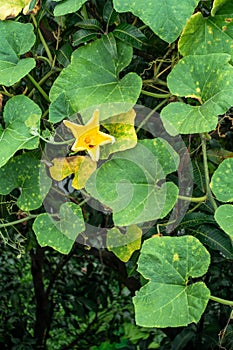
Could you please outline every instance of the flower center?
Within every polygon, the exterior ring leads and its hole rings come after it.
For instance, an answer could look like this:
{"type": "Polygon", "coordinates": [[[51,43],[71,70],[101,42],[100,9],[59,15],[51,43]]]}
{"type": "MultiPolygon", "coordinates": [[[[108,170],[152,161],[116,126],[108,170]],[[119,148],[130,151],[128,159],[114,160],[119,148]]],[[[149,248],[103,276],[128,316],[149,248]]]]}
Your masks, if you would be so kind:
{"type": "Polygon", "coordinates": [[[93,144],[93,140],[90,136],[86,136],[84,139],[84,141],[87,145],[89,148],[92,148],[96,145],[93,144]]]}

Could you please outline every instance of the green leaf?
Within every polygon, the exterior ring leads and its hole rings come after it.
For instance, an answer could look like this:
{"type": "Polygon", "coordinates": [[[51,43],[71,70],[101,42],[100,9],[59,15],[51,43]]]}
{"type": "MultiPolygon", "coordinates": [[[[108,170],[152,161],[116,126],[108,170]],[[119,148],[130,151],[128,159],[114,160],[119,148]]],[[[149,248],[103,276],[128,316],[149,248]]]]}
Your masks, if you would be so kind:
{"type": "Polygon", "coordinates": [[[80,21],[76,23],[76,27],[77,26],[83,29],[91,29],[97,31],[102,31],[102,29],[99,21],[95,19],[85,19],[87,20],[80,21]]]}
{"type": "MultiPolygon", "coordinates": [[[[199,238],[200,242],[206,245],[212,249],[221,252],[222,255],[227,259],[233,259],[233,247],[228,235],[216,228],[216,223],[215,221],[215,226],[207,225],[202,225],[196,228],[191,228],[186,229],[186,233],[195,236],[198,240],[199,238]]],[[[216,218],[215,219],[217,222],[216,218]]]]}
{"type": "Polygon", "coordinates": [[[180,51],[183,56],[190,55],[200,55],[214,53],[227,53],[231,55],[231,59],[233,59],[233,47],[232,43],[233,37],[233,28],[232,13],[221,14],[214,17],[203,17],[199,11],[191,17],[188,21],[180,38],[178,46],[180,51]]]}
{"type": "Polygon", "coordinates": [[[36,235],[38,242],[42,247],[49,246],[63,254],[68,254],[70,251],[79,233],[81,233],[85,228],[84,222],[81,209],[78,205],[70,202],[68,203],[63,203],[60,208],[59,221],[55,220],[48,213],[41,214],[36,218],[33,224],[33,229],[36,235]]]}
{"type": "Polygon", "coordinates": [[[215,221],[212,215],[207,215],[206,213],[200,212],[192,212],[194,213],[189,213],[185,215],[182,221],[179,225],[179,229],[186,229],[190,227],[197,227],[198,225],[210,223],[214,225],[215,221]]]}
{"type": "Polygon", "coordinates": [[[87,43],[87,42],[97,38],[97,34],[96,31],[91,30],[87,30],[81,29],[79,30],[73,34],[72,39],[72,45],[75,46],[79,46],[80,44],[87,43]]]}
{"type": "Polygon", "coordinates": [[[111,144],[107,144],[102,146],[101,153],[101,159],[107,159],[111,153],[113,153],[135,147],[137,143],[137,135],[135,131],[134,124],[136,113],[132,108],[129,112],[118,115],[111,117],[104,121],[103,126],[108,130],[109,134],[115,138],[115,142],[111,144]]]}
{"type": "Polygon", "coordinates": [[[162,120],[167,131],[172,135],[180,133],[184,134],[209,132],[215,128],[218,120],[217,116],[226,112],[233,104],[233,67],[228,63],[230,56],[226,54],[208,54],[210,55],[192,56],[187,56],[179,61],[168,77],[168,86],[173,95],[195,98],[199,104],[195,106],[186,104],[182,102],[177,102],[171,103],[162,110],[161,115],[162,120]]]}
{"type": "Polygon", "coordinates": [[[233,240],[233,205],[228,204],[224,204],[217,208],[217,209],[215,212],[215,218],[220,227],[230,236],[231,240],[233,240]]]}
{"type": "Polygon", "coordinates": [[[57,52],[56,58],[57,56],[57,60],[63,67],[67,67],[70,63],[71,56],[73,51],[71,45],[69,43],[65,43],[57,52]]]}
{"type": "Polygon", "coordinates": [[[0,55],[0,84],[7,86],[10,86],[14,84],[31,71],[35,66],[35,60],[32,58],[26,58],[20,59],[19,56],[24,54],[31,49],[35,41],[35,37],[32,24],[25,24],[17,22],[9,21],[0,21],[0,48],[1,46],[0,55]]]}
{"type": "Polygon", "coordinates": [[[55,0],[53,1],[59,2],[56,6],[54,10],[54,16],[61,16],[78,11],[87,0],[55,0]]]}
{"type": "Polygon", "coordinates": [[[156,33],[159,37],[168,42],[171,43],[176,40],[180,33],[187,20],[192,14],[194,10],[198,3],[198,0],[193,0],[173,1],[175,0],[160,1],[156,0],[156,1],[145,2],[144,0],[131,0],[127,1],[121,0],[113,0],[114,8],[119,12],[131,12],[138,17],[156,33]]]}
{"type": "Polygon", "coordinates": [[[87,191],[95,198],[113,210],[113,220],[116,226],[125,226],[144,222],[164,217],[173,207],[177,199],[178,189],[173,183],[159,183],[166,178],[166,175],[176,170],[178,166],[178,155],[165,140],[158,139],[140,141],[135,148],[114,154],[111,160],[104,163],[92,175],[87,182],[86,187],[87,191]]]}
{"type": "Polygon", "coordinates": [[[113,7],[112,2],[112,0],[107,0],[104,6],[103,13],[103,19],[107,24],[107,26],[113,25],[118,19],[119,15],[118,14],[113,7]]]}
{"type": "Polygon", "coordinates": [[[136,27],[130,24],[126,23],[120,23],[113,32],[114,36],[119,39],[138,49],[142,49],[145,44],[147,43],[147,39],[145,35],[136,27]]]}
{"type": "MultiPolygon", "coordinates": [[[[134,106],[140,94],[141,88],[141,78],[136,74],[132,72],[126,75],[120,80],[119,77],[120,72],[129,64],[132,58],[132,48],[121,42],[116,43],[112,34],[111,34],[77,49],[73,54],[71,60],[71,64],[61,72],[59,76],[55,81],[50,92],[50,98],[52,102],[50,109],[50,122],[57,121],[57,115],[56,110],[65,112],[68,105],[73,111],[78,112],[82,111],[82,116],[86,123],[97,107],[100,111],[100,119],[103,120],[112,115],[126,112],[134,106]],[[62,95],[62,98],[58,98],[62,95]]],[[[63,114],[63,118],[71,116],[63,114]]]]}
{"type": "Polygon", "coordinates": [[[141,246],[141,243],[142,231],[139,227],[135,225],[128,226],[125,233],[121,233],[121,232],[118,228],[114,227],[108,231],[107,236],[107,246],[108,250],[113,252],[121,261],[126,262],[129,260],[134,251],[139,250],[141,246]]]}
{"type": "Polygon", "coordinates": [[[233,167],[233,160],[232,158],[228,158],[223,161],[218,167],[214,173],[211,180],[210,186],[214,194],[219,201],[226,202],[232,202],[233,200],[233,185],[231,175],[232,177],[233,167]]]}
{"type": "Polygon", "coordinates": [[[51,185],[51,179],[46,176],[46,171],[44,165],[39,162],[41,161],[33,157],[29,153],[24,153],[24,154],[14,157],[7,163],[4,167],[0,168],[0,193],[5,195],[10,193],[14,188],[20,188],[20,194],[17,200],[17,206],[21,209],[27,211],[36,209],[40,207],[45,197],[48,192],[51,185]]]}
{"type": "Polygon", "coordinates": [[[8,100],[5,106],[3,115],[5,124],[5,129],[0,128],[0,167],[7,163],[7,162],[18,150],[23,149],[33,149],[37,148],[39,141],[39,137],[32,134],[32,130],[39,128],[40,119],[41,113],[40,107],[27,97],[23,95],[18,95],[8,100]]]}
{"type": "Polygon", "coordinates": [[[37,0],[31,0],[29,5],[28,12],[31,12],[33,10],[37,3],[37,0]]]}
{"type": "Polygon", "coordinates": [[[145,327],[177,327],[186,325],[193,322],[197,323],[205,309],[210,296],[210,291],[203,282],[189,283],[189,278],[199,278],[207,272],[210,262],[210,255],[203,245],[195,238],[191,236],[184,236],[182,237],[157,237],[146,240],[143,244],[138,263],[138,270],[149,282],[138,291],[133,299],[134,307],[135,305],[136,324],[145,327]]]}
{"type": "Polygon", "coordinates": [[[214,16],[217,14],[218,15],[230,14],[231,17],[233,17],[233,4],[231,0],[214,0],[211,12],[211,15],[214,16]]]}
{"type": "Polygon", "coordinates": [[[172,341],[172,343],[171,350],[184,350],[188,343],[194,339],[195,339],[196,335],[196,330],[193,324],[189,327],[185,328],[179,333],[177,335],[172,341]]]}
{"type": "Polygon", "coordinates": [[[65,118],[66,115],[67,117],[72,115],[75,114],[75,110],[73,110],[70,104],[68,98],[67,100],[66,95],[65,93],[61,93],[57,98],[55,101],[55,103],[51,103],[49,108],[50,112],[50,116],[49,118],[52,123],[57,123],[65,118]]]}

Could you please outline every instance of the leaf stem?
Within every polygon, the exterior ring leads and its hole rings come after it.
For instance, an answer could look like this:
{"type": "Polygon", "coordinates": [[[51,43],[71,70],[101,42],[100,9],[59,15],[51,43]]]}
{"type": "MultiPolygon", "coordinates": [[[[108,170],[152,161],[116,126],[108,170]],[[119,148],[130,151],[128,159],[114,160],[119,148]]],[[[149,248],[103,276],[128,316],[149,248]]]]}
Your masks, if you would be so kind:
{"type": "Polygon", "coordinates": [[[27,75],[30,80],[37,89],[45,99],[46,101],[50,103],[50,101],[49,97],[41,87],[37,81],[36,83],[36,80],[29,74],[27,75]]]}
{"type": "MultiPolygon", "coordinates": [[[[38,83],[39,86],[41,86],[50,76],[56,72],[60,71],[60,69],[56,69],[55,68],[51,69],[47,74],[45,74],[42,78],[38,83]]],[[[32,89],[28,95],[29,98],[32,97],[32,96],[34,89],[32,89]]]]}
{"type": "Polygon", "coordinates": [[[170,93],[164,94],[153,93],[145,90],[141,90],[141,93],[148,96],[156,98],[168,98],[172,96],[170,93]]]}
{"type": "Polygon", "coordinates": [[[151,79],[146,79],[142,81],[143,83],[143,85],[153,84],[157,84],[162,85],[167,87],[167,83],[164,81],[156,77],[155,77],[151,79]]]}
{"type": "Polygon", "coordinates": [[[205,134],[201,134],[201,142],[203,157],[204,172],[206,187],[207,198],[208,198],[214,210],[218,209],[217,208],[217,205],[213,197],[210,187],[210,180],[208,166],[207,152],[206,143],[206,138],[205,134]]]}
{"type": "Polygon", "coordinates": [[[0,94],[10,97],[13,97],[14,95],[8,92],[6,88],[4,87],[6,86],[2,86],[3,90],[4,91],[0,91],[0,94]]]}
{"type": "Polygon", "coordinates": [[[24,218],[10,222],[4,224],[0,224],[0,229],[3,228],[19,224],[20,223],[27,221],[34,218],[38,216],[38,215],[29,214],[29,215],[24,218]]]}
{"type": "Polygon", "coordinates": [[[73,142],[74,142],[75,138],[73,138],[69,140],[59,142],[53,141],[48,140],[43,137],[38,133],[35,133],[36,136],[40,136],[38,137],[43,140],[45,142],[49,144],[56,145],[64,145],[69,144],[73,142]]]}
{"type": "Polygon", "coordinates": [[[31,17],[33,21],[35,28],[37,28],[38,32],[41,42],[43,45],[47,54],[51,67],[53,63],[53,58],[50,50],[46,42],[38,25],[34,15],[31,15],[31,17]]]}
{"type": "Polygon", "coordinates": [[[163,100],[148,114],[137,127],[136,132],[137,134],[139,131],[142,127],[142,126],[146,124],[146,123],[150,118],[153,114],[155,112],[161,108],[168,100],[169,99],[165,99],[163,100]]]}
{"type": "Polygon", "coordinates": [[[203,202],[207,199],[207,195],[205,195],[201,197],[185,197],[187,196],[178,195],[178,199],[179,199],[192,202],[196,203],[203,202]]]}
{"type": "Polygon", "coordinates": [[[228,300],[217,297],[211,295],[210,298],[212,300],[219,303],[226,305],[233,306],[233,301],[228,300]]]}
{"type": "Polygon", "coordinates": [[[41,60],[44,61],[50,65],[51,65],[50,61],[47,57],[41,56],[37,56],[35,57],[37,60],[41,60]]]}
{"type": "Polygon", "coordinates": [[[142,26],[138,28],[138,29],[142,31],[143,30],[149,26],[146,25],[142,25],[142,26]]]}

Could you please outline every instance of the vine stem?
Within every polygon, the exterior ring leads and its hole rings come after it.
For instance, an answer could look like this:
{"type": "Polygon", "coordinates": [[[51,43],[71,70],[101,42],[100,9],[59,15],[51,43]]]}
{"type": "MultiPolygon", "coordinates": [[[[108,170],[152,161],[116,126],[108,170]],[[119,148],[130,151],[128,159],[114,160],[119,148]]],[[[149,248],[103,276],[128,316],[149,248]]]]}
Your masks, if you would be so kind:
{"type": "Polygon", "coordinates": [[[4,224],[0,224],[0,229],[3,228],[19,224],[20,223],[24,222],[37,217],[39,215],[35,215],[31,214],[29,215],[24,218],[10,222],[4,224]]]}
{"type": "Polygon", "coordinates": [[[149,84],[157,84],[162,85],[167,87],[167,83],[160,79],[156,77],[155,78],[149,79],[147,79],[143,80],[143,85],[145,85],[145,86],[149,84]]]}
{"type": "Polygon", "coordinates": [[[210,298],[210,300],[226,305],[231,306],[233,306],[233,301],[228,300],[217,297],[211,295],[210,298]]]}
{"type": "Polygon", "coordinates": [[[170,93],[165,94],[153,93],[145,90],[141,90],[141,93],[148,96],[156,98],[168,98],[172,96],[170,93]]]}
{"type": "Polygon", "coordinates": [[[207,197],[212,205],[213,209],[215,210],[217,209],[217,205],[213,197],[210,187],[210,180],[208,166],[207,152],[206,143],[206,136],[203,134],[201,134],[201,143],[203,156],[204,174],[205,178],[206,188],[207,197]]]}
{"type": "Polygon", "coordinates": [[[33,84],[45,99],[46,101],[50,103],[50,101],[49,97],[41,87],[37,81],[29,74],[27,76],[33,84]]]}
{"type": "Polygon", "coordinates": [[[53,58],[50,50],[44,38],[40,29],[34,16],[35,15],[31,15],[31,17],[33,21],[35,27],[37,28],[40,39],[44,47],[46,52],[51,66],[52,66],[53,62],[53,58]]]}
{"type": "Polygon", "coordinates": [[[188,197],[180,195],[178,195],[178,199],[184,200],[196,203],[204,202],[207,199],[207,195],[205,195],[201,197],[188,197]]]}
{"type": "Polygon", "coordinates": [[[14,95],[8,92],[4,86],[2,86],[3,90],[4,91],[0,91],[0,94],[10,97],[13,97],[14,95]]]}
{"type": "Polygon", "coordinates": [[[140,126],[137,126],[136,132],[137,134],[142,127],[150,118],[153,114],[155,112],[161,108],[168,100],[169,99],[165,99],[163,100],[148,114],[139,125],[140,126]]]}
{"type": "MultiPolygon", "coordinates": [[[[54,68],[52,69],[51,69],[48,73],[43,76],[43,77],[37,84],[40,86],[53,74],[60,71],[60,69],[56,69],[54,68]]],[[[28,95],[28,97],[32,97],[32,96],[34,89],[32,89],[28,95]]]]}
{"type": "Polygon", "coordinates": [[[56,145],[66,145],[71,143],[74,142],[75,138],[73,138],[69,140],[59,142],[53,141],[48,140],[43,137],[38,133],[35,133],[35,136],[38,136],[40,139],[49,144],[56,145]]]}

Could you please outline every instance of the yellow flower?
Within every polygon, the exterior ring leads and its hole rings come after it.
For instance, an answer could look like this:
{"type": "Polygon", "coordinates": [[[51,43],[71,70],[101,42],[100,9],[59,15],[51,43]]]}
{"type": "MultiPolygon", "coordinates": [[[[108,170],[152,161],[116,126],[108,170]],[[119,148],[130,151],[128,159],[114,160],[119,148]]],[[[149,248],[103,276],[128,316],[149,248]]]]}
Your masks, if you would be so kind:
{"type": "Polygon", "coordinates": [[[99,152],[100,146],[109,143],[113,143],[116,139],[112,136],[102,132],[99,129],[100,125],[99,124],[99,111],[97,110],[93,113],[92,117],[86,125],[81,125],[65,120],[63,122],[71,131],[76,139],[71,149],[76,152],[86,150],[89,154],[93,161],[98,161],[99,157],[99,152]]]}

